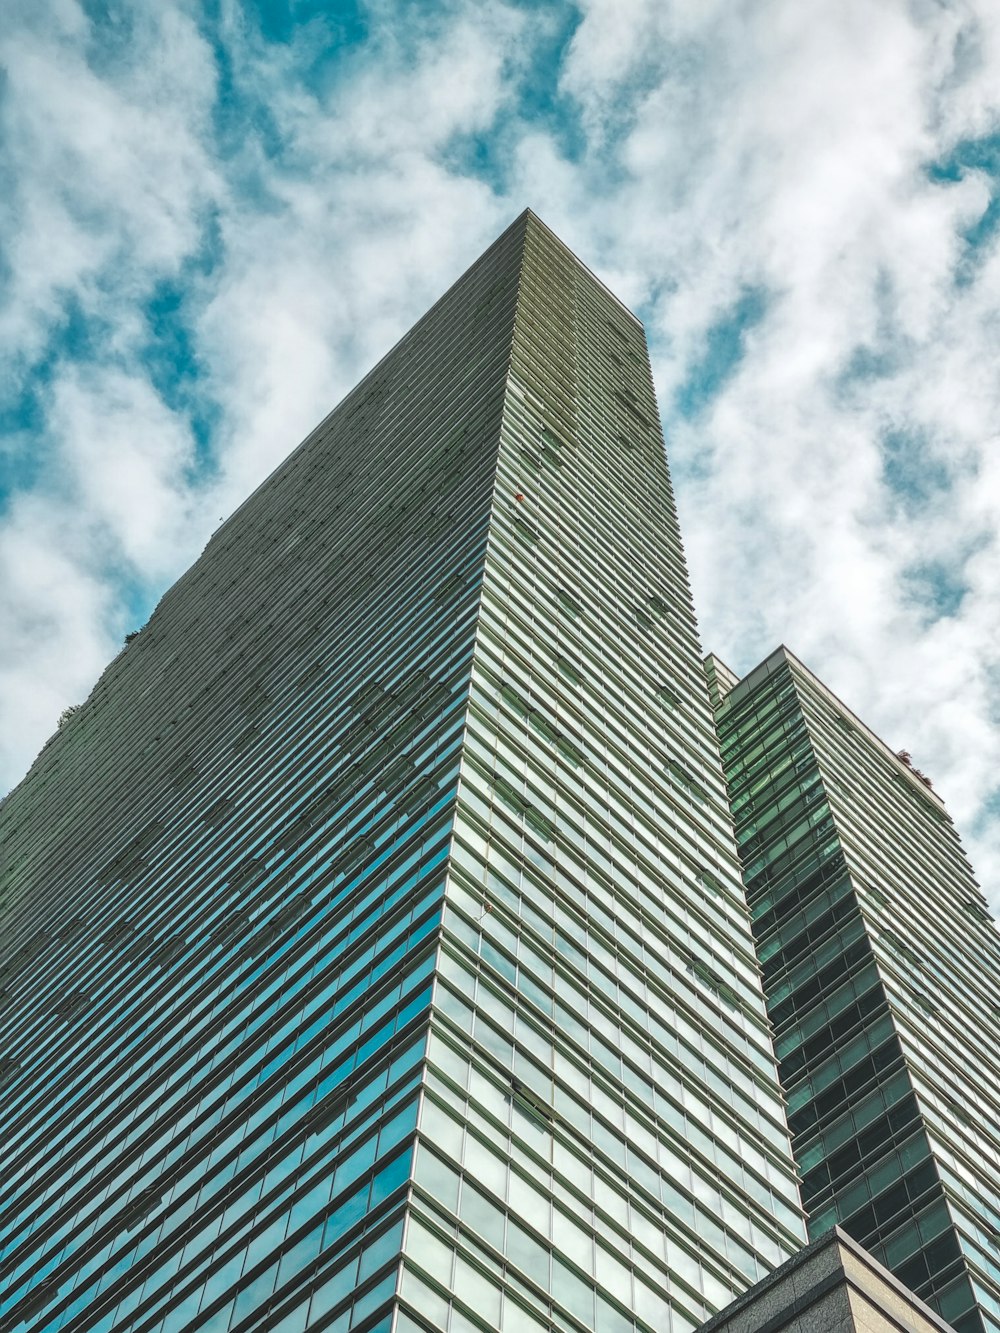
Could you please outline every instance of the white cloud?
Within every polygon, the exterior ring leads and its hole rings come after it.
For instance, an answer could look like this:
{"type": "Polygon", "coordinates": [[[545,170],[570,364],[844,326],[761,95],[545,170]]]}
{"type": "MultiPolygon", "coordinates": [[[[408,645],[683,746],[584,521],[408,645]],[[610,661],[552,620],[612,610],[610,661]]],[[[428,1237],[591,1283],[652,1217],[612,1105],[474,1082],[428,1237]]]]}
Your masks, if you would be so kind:
{"type": "Polygon", "coordinates": [[[173,272],[197,244],[201,213],[219,186],[200,138],[214,94],[213,68],[206,47],[189,20],[168,5],[137,13],[127,59],[112,60],[108,70],[96,71],[89,62],[89,28],[79,8],[65,1],[58,11],[63,23],[44,27],[31,12],[25,23],[9,22],[0,49],[6,79],[2,127],[14,187],[3,209],[11,283],[0,313],[0,345],[23,356],[39,351],[52,323],[65,317],[67,298],[78,300],[89,311],[100,315],[109,298],[106,269],[112,265],[113,294],[139,296],[156,274],[173,272]]]}
{"type": "Polygon", "coordinates": [[[82,701],[118,645],[105,626],[113,615],[112,590],[91,572],[85,536],[66,523],[66,513],[39,495],[19,498],[6,513],[0,529],[0,641],[5,646],[0,661],[0,739],[4,768],[14,779],[20,777],[68,704],[82,701]]]}
{"type": "Polygon", "coordinates": [[[189,502],[184,483],[184,470],[192,462],[193,442],[179,418],[167,409],[145,379],[129,377],[121,371],[104,368],[88,374],[77,369],[66,370],[53,385],[50,428],[61,449],[55,459],[68,511],[83,515],[92,532],[103,531],[112,557],[141,572],[150,580],[159,580],[175,573],[179,554],[194,546],[187,530],[189,502]]]}
{"type": "Polygon", "coordinates": [[[197,555],[206,523],[200,507],[184,486],[183,476],[194,446],[181,421],[164,406],[145,380],[106,368],[88,373],[72,367],[59,374],[52,386],[44,477],[32,493],[15,495],[0,527],[0,640],[5,647],[0,664],[0,755],[6,770],[17,776],[52,730],[62,708],[85,698],[101,669],[121,646],[122,634],[133,628],[130,586],[138,582],[152,597],[197,555]]]}
{"type": "Polygon", "coordinates": [[[201,241],[203,221],[222,189],[202,139],[214,96],[214,64],[191,19],[170,5],[141,11],[122,21],[128,38],[119,49],[97,50],[89,22],[79,5],[64,0],[54,7],[10,9],[0,44],[5,80],[0,116],[4,157],[11,184],[0,210],[9,279],[0,309],[0,354],[23,385],[39,360],[44,371],[33,383],[37,425],[12,437],[5,452],[7,504],[2,527],[3,595],[0,707],[0,767],[9,781],[25,768],[66,704],[80,701],[120,642],[137,588],[153,589],[178,572],[178,559],[194,553],[184,475],[194,449],[188,422],[163,403],[140,356],[149,332],[141,307],[161,279],[175,276],[201,241]]]}
{"type": "Polygon", "coordinates": [[[330,89],[287,88],[259,45],[241,39],[237,58],[256,94],[271,107],[284,150],[276,161],[257,155],[257,172],[266,207],[227,212],[223,221],[226,262],[199,328],[212,389],[226,409],[221,438],[227,504],[255,484],[320,420],[509,220],[509,205],[496,200],[488,185],[448,165],[449,147],[456,138],[487,130],[510,96],[504,76],[517,55],[517,36],[524,23],[514,12],[497,5],[480,23],[464,18],[408,33],[386,28],[377,42],[354,53],[330,89]]]}
{"type": "Polygon", "coordinates": [[[1000,497],[995,455],[1000,395],[995,240],[965,287],[954,283],[967,229],[987,208],[990,184],[981,172],[949,185],[930,178],[928,166],[949,154],[959,137],[1000,127],[1000,104],[982,69],[997,71],[996,19],[986,12],[849,4],[818,10],[781,2],[722,13],[674,5],[644,7],[632,40],[609,40],[610,7],[595,3],[577,34],[564,79],[595,123],[614,113],[626,127],[615,161],[626,165],[614,195],[620,227],[594,229],[649,310],[658,381],[668,407],[668,449],[680,478],[681,513],[705,641],[744,669],[783,639],[891,743],[911,749],[947,799],[960,827],[979,829],[971,850],[994,901],[1000,904],[1000,831],[978,820],[985,796],[997,790],[1000,585],[996,576],[1000,497]],[[706,334],[749,285],[768,294],[765,315],[745,341],[743,360],[710,407],[692,422],[670,417],[671,394],[704,352],[706,334]],[[928,460],[946,470],[938,493],[904,506],[887,487],[880,441],[887,430],[906,432],[928,460]],[[928,624],[927,608],[914,606],[908,572],[932,555],[968,590],[953,613],[928,624]],[[872,373],[845,379],[861,351],[872,373]],[[963,567],[972,536],[983,546],[963,567]]]}

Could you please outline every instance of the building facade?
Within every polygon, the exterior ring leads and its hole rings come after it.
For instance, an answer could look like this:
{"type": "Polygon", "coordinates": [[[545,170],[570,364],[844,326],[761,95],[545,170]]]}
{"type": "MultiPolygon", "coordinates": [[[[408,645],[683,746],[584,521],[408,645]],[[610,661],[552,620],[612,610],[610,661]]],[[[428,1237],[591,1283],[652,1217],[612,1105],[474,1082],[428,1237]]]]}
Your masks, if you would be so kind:
{"type": "Polygon", "coordinates": [[[754,927],[812,1238],[839,1224],[960,1333],[1000,1330],[1000,938],[943,805],[924,776],[886,746],[784,647],[740,681],[713,657],[708,670],[754,927]]]}
{"type": "Polygon", "coordinates": [[[687,1333],[797,1249],[806,1237],[640,324],[531,214],[523,215],[217,533],[0,809],[0,967],[0,1328],[76,1333],[175,1333],[185,1330],[583,1330],[687,1333]]]}

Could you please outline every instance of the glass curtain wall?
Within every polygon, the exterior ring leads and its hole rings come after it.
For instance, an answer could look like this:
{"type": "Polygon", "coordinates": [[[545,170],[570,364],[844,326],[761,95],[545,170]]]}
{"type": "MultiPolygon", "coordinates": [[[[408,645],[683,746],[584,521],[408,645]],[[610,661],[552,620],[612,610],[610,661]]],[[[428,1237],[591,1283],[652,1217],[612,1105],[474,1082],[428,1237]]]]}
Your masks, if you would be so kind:
{"type": "Polygon", "coordinates": [[[719,732],[782,1078],[812,1237],[839,1223],[961,1333],[1000,1329],[1000,1005],[1000,939],[944,807],[925,776],[889,749],[786,649],[780,649],[739,684],[715,662],[720,691],[719,732]]]}
{"type": "Polygon", "coordinates": [[[6,1329],[172,1331],[385,1326],[394,1296],[427,1033],[505,387],[523,226],[501,239],[216,534],[3,805],[0,1141],[0,1320],[6,1329]]]}
{"type": "Polygon", "coordinates": [[[0,1137],[0,1323],[35,1333],[442,1329],[689,1330],[797,1249],[805,1235],[641,326],[533,215],[525,213],[221,528],[0,808],[0,1137]]]}
{"type": "Polygon", "coordinates": [[[401,1294],[403,1329],[690,1330],[798,1248],[804,1229],[725,795],[641,324],[534,218],[527,230],[473,678],[401,1294]]]}

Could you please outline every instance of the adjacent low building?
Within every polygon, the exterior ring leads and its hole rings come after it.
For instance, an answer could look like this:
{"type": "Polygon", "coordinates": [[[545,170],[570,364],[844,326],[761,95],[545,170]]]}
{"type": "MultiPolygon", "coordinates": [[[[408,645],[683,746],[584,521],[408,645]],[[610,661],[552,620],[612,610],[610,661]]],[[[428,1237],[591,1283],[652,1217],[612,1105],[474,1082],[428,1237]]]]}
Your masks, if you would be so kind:
{"type": "Polygon", "coordinates": [[[703,1326],[698,1333],[951,1333],[951,1327],[907,1289],[839,1227],[833,1227],[703,1326]]]}
{"type": "Polygon", "coordinates": [[[941,799],[905,753],[895,754],[788,650],[782,647],[740,681],[715,657],[707,663],[723,757],[793,1140],[813,1238],[839,1224],[961,1333],[1000,1328],[1000,938],[941,799]]]}

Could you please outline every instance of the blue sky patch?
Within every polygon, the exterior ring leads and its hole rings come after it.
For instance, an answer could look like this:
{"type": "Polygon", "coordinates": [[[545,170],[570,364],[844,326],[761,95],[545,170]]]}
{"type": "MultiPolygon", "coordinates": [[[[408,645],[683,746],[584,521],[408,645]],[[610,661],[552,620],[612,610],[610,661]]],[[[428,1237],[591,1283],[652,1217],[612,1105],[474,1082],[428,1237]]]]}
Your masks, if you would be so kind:
{"type": "Polygon", "coordinates": [[[864,344],[859,344],[852,353],[842,373],[838,378],[839,389],[848,390],[854,380],[868,380],[890,376],[898,366],[899,362],[898,355],[886,347],[877,348],[864,344]]]}
{"type": "Polygon", "coordinates": [[[928,178],[936,182],[958,182],[971,170],[980,171],[1000,181],[1000,133],[973,139],[960,141],[950,153],[931,164],[927,169],[928,178]]]}
{"type": "Polygon", "coordinates": [[[17,375],[9,370],[5,383],[6,393],[0,389],[0,512],[5,511],[16,494],[33,488],[54,461],[45,436],[49,390],[58,365],[63,362],[78,364],[91,358],[104,325],[87,317],[78,299],[66,297],[62,321],[53,328],[44,355],[17,375]]]}
{"type": "Polygon", "coordinates": [[[488,183],[497,195],[504,193],[506,188],[510,158],[506,146],[492,128],[485,132],[464,134],[451,138],[442,155],[443,164],[453,173],[460,176],[470,176],[488,183]]]}
{"type": "Polygon", "coordinates": [[[951,479],[948,469],[940,459],[933,457],[918,432],[901,429],[885,431],[879,442],[884,483],[905,514],[913,516],[939,498],[950,489],[951,479]]]}
{"type": "Polygon", "coordinates": [[[963,574],[965,561],[964,557],[950,564],[942,560],[923,561],[906,569],[902,576],[904,601],[921,609],[925,625],[957,614],[969,588],[963,574]]]}
{"type": "Polygon", "coordinates": [[[559,90],[559,74],[580,19],[576,10],[560,6],[544,6],[522,3],[516,7],[527,12],[531,39],[518,44],[516,61],[507,81],[507,101],[501,108],[496,124],[481,132],[454,135],[444,151],[444,160],[449,169],[488,183],[499,195],[510,189],[510,172],[516,148],[526,123],[550,136],[562,160],[572,163],[582,161],[588,146],[575,99],[559,90]]]}
{"type": "MultiPolygon", "coordinates": [[[[1000,788],[994,788],[985,797],[968,827],[968,836],[976,839],[987,839],[1000,822],[1000,788]]],[[[987,894],[992,900],[994,913],[1000,916],[1000,905],[997,904],[995,894],[995,884],[986,882],[984,886],[987,894]]],[[[995,683],[1000,693],[1000,680],[996,680],[995,683]]],[[[995,716],[994,720],[1000,725],[1000,716],[995,716]]]]}
{"type": "Polygon", "coordinates": [[[355,0],[340,0],[332,9],[327,0],[244,0],[243,11],[256,17],[261,34],[268,42],[288,44],[301,26],[320,19],[336,45],[355,44],[367,38],[369,29],[365,6],[355,0]]]}
{"type": "Polygon", "coordinates": [[[554,139],[563,158],[571,162],[581,161],[587,149],[587,140],[577,114],[575,101],[559,89],[559,73],[580,20],[580,14],[575,8],[563,5],[547,6],[543,11],[531,2],[517,6],[525,11],[530,28],[530,40],[523,43],[519,55],[530,57],[519,86],[518,113],[525,122],[544,126],[554,139]],[[539,23],[540,12],[545,15],[539,23]]]}
{"type": "Polygon", "coordinates": [[[15,494],[33,487],[50,460],[38,444],[45,418],[42,396],[43,385],[36,376],[30,381],[19,393],[11,395],[0,407],[0,514],[5,512],[15,494]]]}
{"type": "MultiPolygon", "coordinates": [[[[250,83],[236,67],[229,47],[219,34],[217,24],[210,21],[204,24],[202,31],[213,50],[217,79],[217,94],[213,107],[213,125],[217,149],[224,159],[244,157],[247,141],[252,140],[268,159],[278,159],[284,146],[282,137],[267,99],[248,89],[250,83]]],[[[255,192],[260,192],[259,183],[255,192]]]]}
{"type": "Polygon", "coordinates": [[[961,232],[965,247],[955,274],[956,283],[960,286],[969,285],[990,244],[1000,232],[1000,134],[992,134],[974,139],[960,141],[948,154],[928,166],[927,171],[928,178],[935,183],[948,184],[960,181],[970,172],[977,172],[990,180],[990,200],[982,214],[961,232]]]}
{"type": "Polygon", "coordinates": [[[721,391],[732,377],[744,357],[747,334],[762,321],[766,310],[766,297],[762,288],[746,288],[740,297],[708,330],[705,336],[705,349],[700,359],[691,367],[685,380],[675,394],[674,408],[680,416],[689,419],[701,413],[721,391]]]}
{"type": "Polygon", "coordinates": [[[857,399],[871,380],[889,378],[899,370],[909,343],[908,331],[901,325],[897,315],[897,298],[892,278],[883,265],[877,274],[873,293],[877,315],[875,330],[868,340],[855,345],[835,380],[834,392],[847,400],[857,399]]]}
{"type": "Polygon", "coordinates": [[[86,45],[86,58],[89,67],[96,75],[104,77],[119,67],[126,67],[135,60],[135,35],[136,21],[135,12],[129,5],[112,0],[80,0],[81,7],[90,23],[86,45]]]}
{"type": "Polygon", "coordinates": [[[189,483],[204,482],[214,470],[215,460],[211,442],[220,424],[221,414],[217,405],[202,388],[201,367],[196,353],[194,323],[200,308],[200,278],[211,272],[221,253],[221,240],[214,219],[206,229],[206,241],[199,253],[184,264],[176,277],[158,281],[143,308],[149,335],[140,350],[141,364],[152,384],[168,408],[186,418],[195,440],[196,458],[186,477],[189,483]]]}

